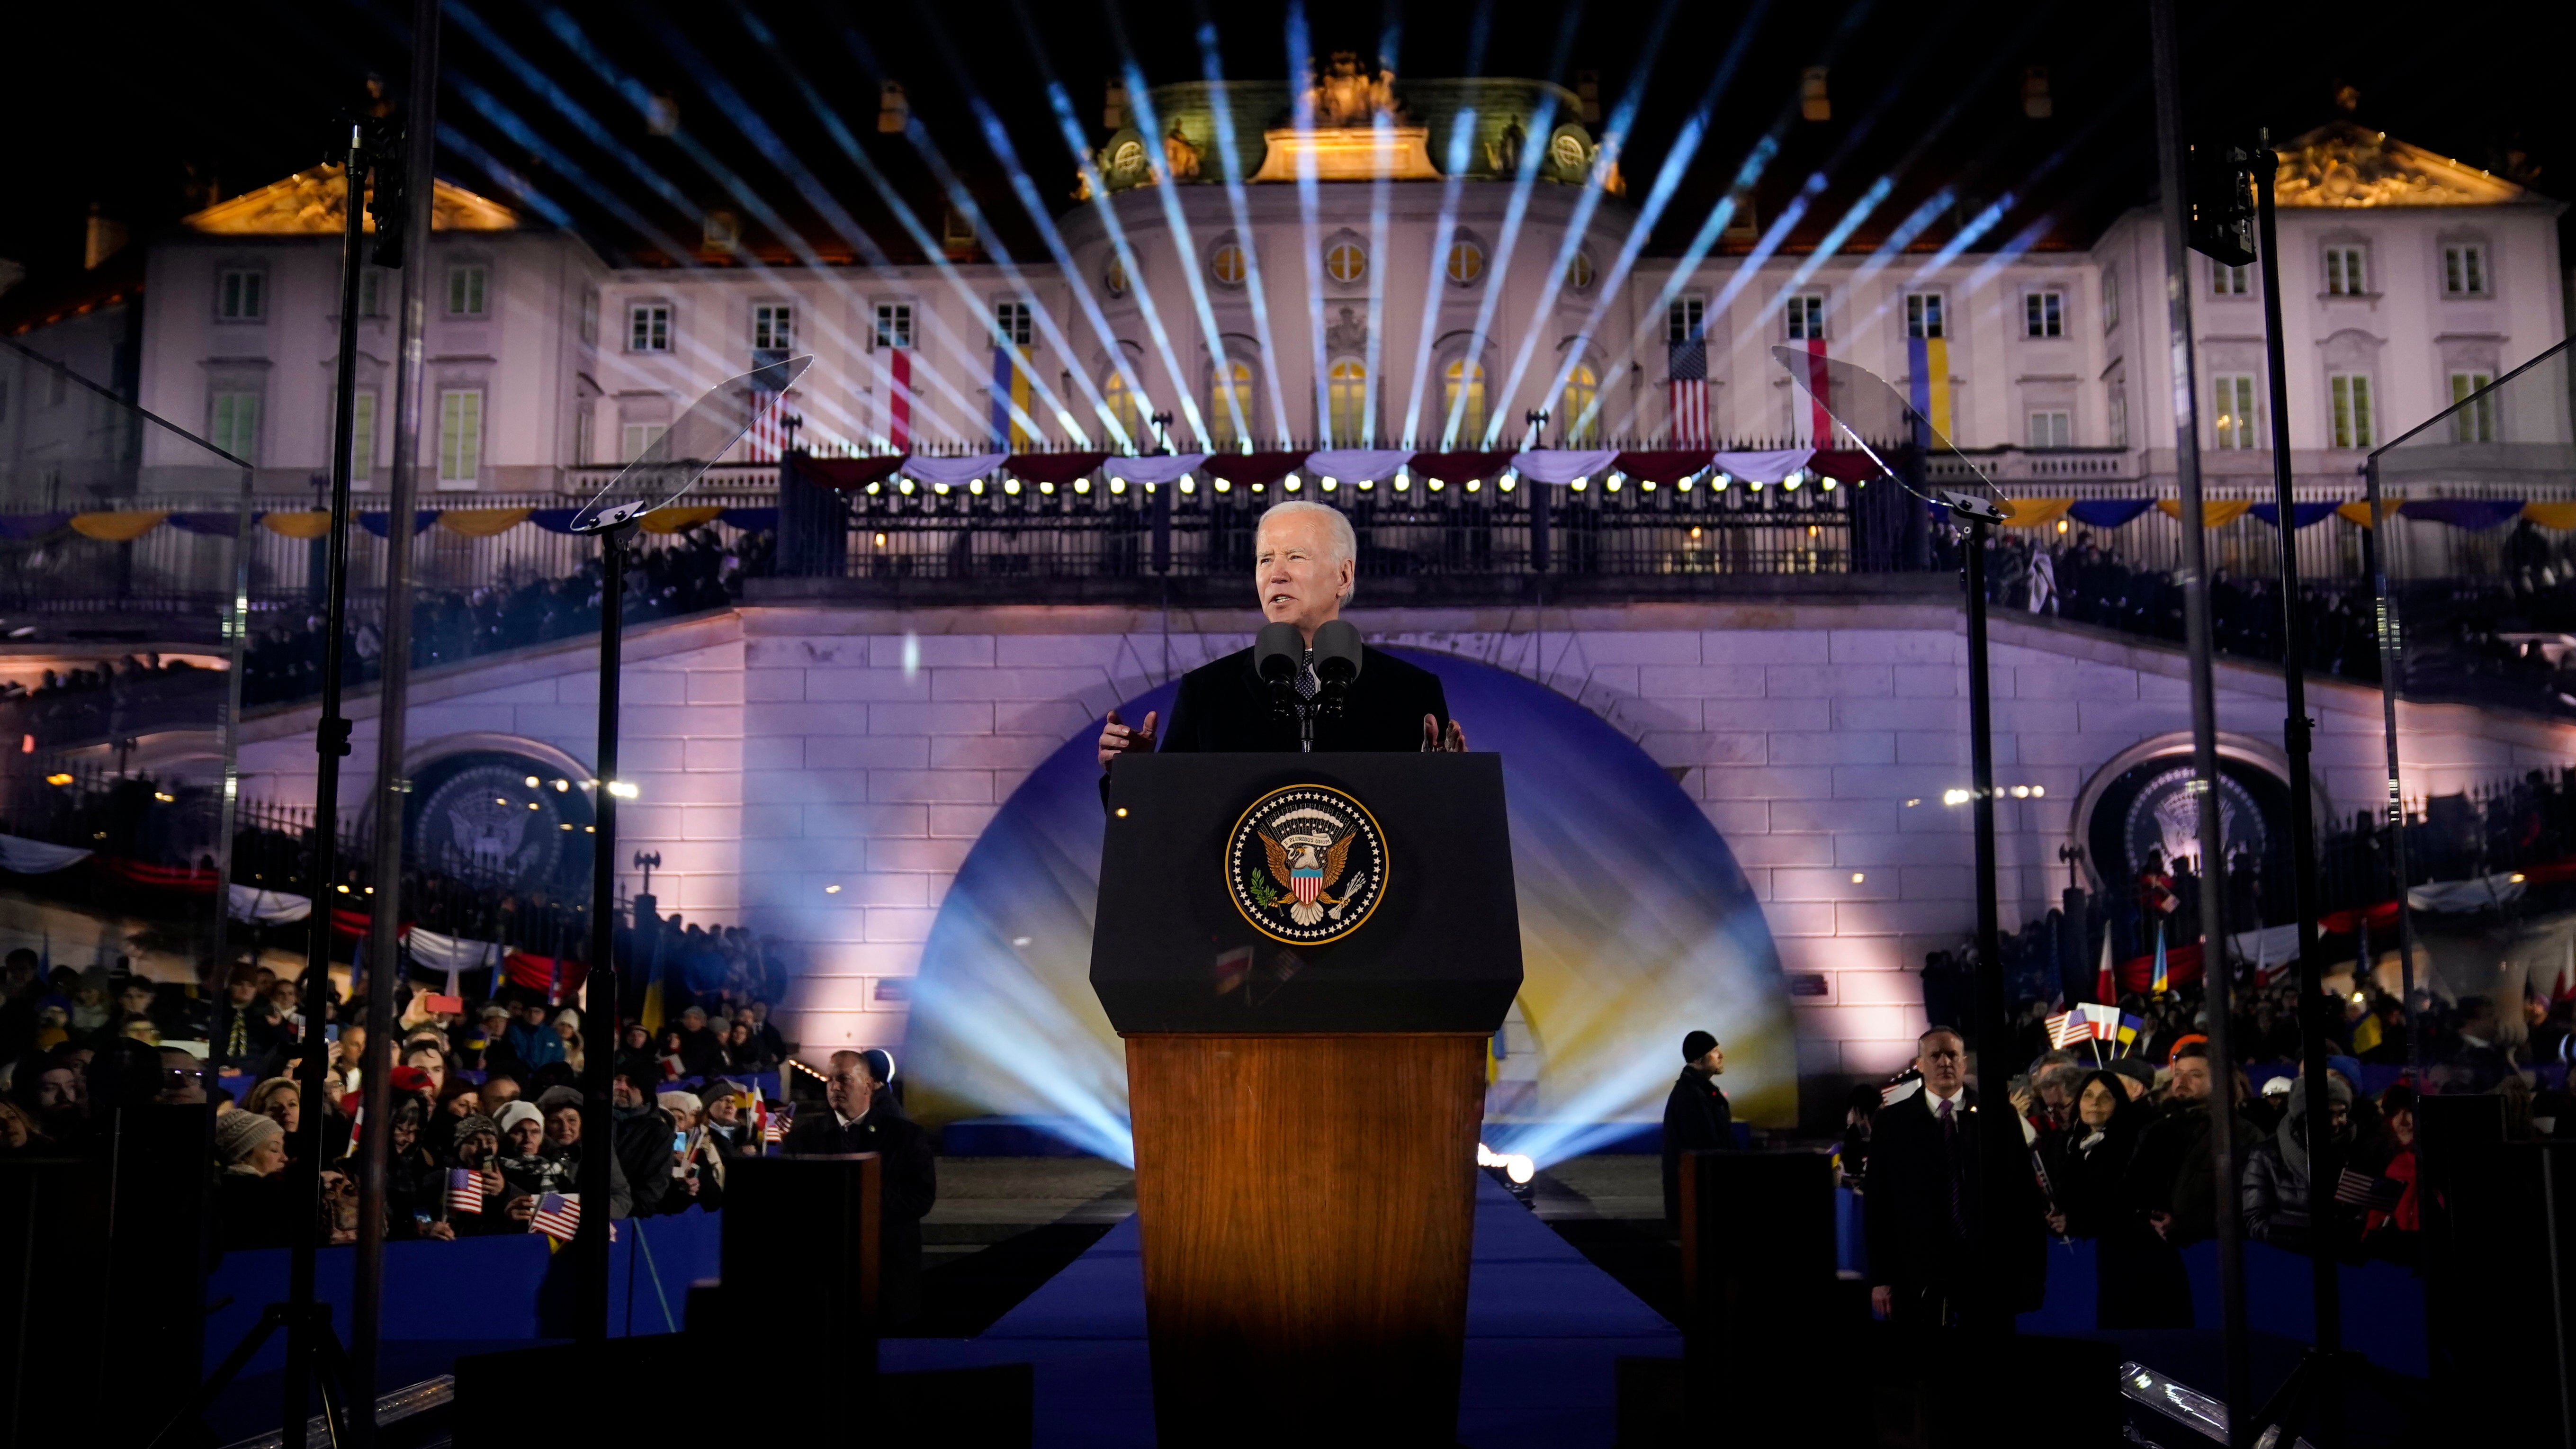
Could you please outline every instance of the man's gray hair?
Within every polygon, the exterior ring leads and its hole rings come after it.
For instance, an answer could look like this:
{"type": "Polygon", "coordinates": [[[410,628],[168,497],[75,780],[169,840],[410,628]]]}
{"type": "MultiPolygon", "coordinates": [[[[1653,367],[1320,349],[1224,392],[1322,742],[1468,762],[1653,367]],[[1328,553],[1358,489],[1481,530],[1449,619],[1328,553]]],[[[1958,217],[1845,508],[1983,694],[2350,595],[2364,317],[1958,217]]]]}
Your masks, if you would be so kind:
{"type": "MultiPolygon", "coordinates": [[[[1356,562],[1357,544],[1354,530],[1347,516],[1338,508],[1310,501],[1292,500],[1274,504],[1262,514],[1256,526],[1256,538],[1260,528],[1281,515],[1315,514],[1325,518],[1332,551],[1331,563],[1337,566],[1344,561],[1356,562]]],[[[1340,592],[1339,602],[1347,604],[1355,593],[1356,571],[1354,566],[1353,581],[1340,592]]]]}

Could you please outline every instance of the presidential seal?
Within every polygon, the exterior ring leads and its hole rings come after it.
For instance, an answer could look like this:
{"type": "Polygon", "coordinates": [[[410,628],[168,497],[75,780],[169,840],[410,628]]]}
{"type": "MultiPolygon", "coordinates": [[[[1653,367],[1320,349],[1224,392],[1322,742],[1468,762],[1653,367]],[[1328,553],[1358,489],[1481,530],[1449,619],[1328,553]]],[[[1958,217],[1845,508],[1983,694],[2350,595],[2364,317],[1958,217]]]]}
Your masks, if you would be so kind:
{"type": "Polygon", "coordinates": [[[1352,933],[1367,919],[1384,894],[1388,875],[1387,846],[1375,820],[1351,795],[1332,787],[1308,784],[1285,787],[1265,795],[1246,810],[1229,836],[1224,863],[1228,892],[1247,922],[1271,939],[1302,946],[1330,944],[1352,933]]]}

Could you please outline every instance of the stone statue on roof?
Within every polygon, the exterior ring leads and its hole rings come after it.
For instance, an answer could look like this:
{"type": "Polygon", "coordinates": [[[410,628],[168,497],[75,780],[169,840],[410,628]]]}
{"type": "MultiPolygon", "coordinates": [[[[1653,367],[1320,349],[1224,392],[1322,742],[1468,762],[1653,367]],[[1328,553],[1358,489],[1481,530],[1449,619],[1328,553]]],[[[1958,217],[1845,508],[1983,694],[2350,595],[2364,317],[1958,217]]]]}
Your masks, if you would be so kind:
{"type": "Polygon", "coordinates": [[[1364,70],[1354,51],[1334,52],[1320,74],[1311,68],[1305,99],[1312,125],[1321,128],[1368,127],[1380,115],[1395,117],[1398,109],[1392,89],[1395,77],[1391,69],[1381,65],[1364,70]]]}
{"type": "Polygon", "coordinates": [[[1168,177],[1175,182],[1195,180],[1200,172],[1201,154],[1199,150],[1187,137],[1179,120],[1174,118],[1163,141],[1168,177]]]}

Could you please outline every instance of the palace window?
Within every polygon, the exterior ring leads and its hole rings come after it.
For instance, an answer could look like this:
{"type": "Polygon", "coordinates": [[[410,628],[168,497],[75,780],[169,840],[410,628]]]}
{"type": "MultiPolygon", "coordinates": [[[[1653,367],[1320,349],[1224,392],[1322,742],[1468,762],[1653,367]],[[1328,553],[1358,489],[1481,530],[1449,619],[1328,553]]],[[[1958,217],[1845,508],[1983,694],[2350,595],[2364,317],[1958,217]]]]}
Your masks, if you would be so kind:
{"type": "Polygon", "coordinates": [[[634,352],[666,352],[670,350],[671,332],[671,309],[669,304],[635,304],[629,308],[628,350],[634,352]]]}
{"type": "Polygon", "coordinates": [[[2025,336],[2031,338],[2058,338],[2064,335],[2064,294],[2056,289],[2025,293],[2025,336]]]}
{"type": "Polygon", "coordinates": [[[255,321],[264,319],[264,272],[257,269],[226,269],[218,273],[216,297],[216,314],[221,321],[255,321]]]}
{"type": "Polygon", "coordinates": [[[1788,339],[1794,341],[1821,340],[1825,337],[1824,298],[1821,294],[1803,293],[1791,296],[1787,301],[1785,314],[1788,339]]]}
{"type": "Polygon", "coordinates": [[[1349,284],[1357,283],[1365,276],[1367,268],[1367,254],[1365,248],[1356,241],[1345,239],[1336,241],[1327,247],[1324,257],[1324,270],[1327,277],[1336,283],[1349,284]]]}
{"type": "Polygon", "coordinates": [[[2479,392],[2492,384],[2492,374],[2484,372],[2454,372],[2449,377],[2450,393],[2453,405],[2459,409],[2453,415],[2453,430],[2455,441],[2466,443],[2483,443],[2498,441],[2497,414],[2494,395],[2476,397],[2479,392]]]}
{"type": "Polygon", "coordinates": [[[2486,251],[2484,245],[2472,243],[2447,244],[2443,249],[2444,295],[2458,297],[2481,297],[2490,295],[2486,251]]]}
{"type": "Polygon", "coordinates": [[[1367,370],[1363,361],[1346,358],[1333,362],[1328,369],[1327,383],[1328,430],[1334,446],[1348,447],[1365,445],[1367,420],[1367,370]]]}
{"type": "Polygon", "coordinates": [[[1210,274],[1221,285],[1232,287],[1242,286],[1246,278],[1248,269],[1246,256],[1239,243],[1228,241],[1215,248],[1210,257],[1210,274]]]}
{"type": "Polygon", "coordinates": [[[2118,326],[2121,299],[2118,273],[2114,270],[2107,270],[2102,274],[2101,285],[2103,324],[2106,333],[2118,326]]]}
{"type": "Polygon", "coordinates": [[[2116,380],[2108,393],[2106,418],[2110,445],[2121,449],[2130,446],[2129,431],[2129,418],[2124,383],[2116,380]]]}
{"type": "Polygon", "coordinates": [[[760,304],[754,306],[752,320],[752,346],[756,349],[785,351],[793,348],[793,310],[790,304],[760,304]]]}
{"type": "Polygon", "coordinates": [[[2329,377],[2332,438],[2334,447],[2366,449],[2375,446],[2375,433],[2371,378],[2361,374],[2342,374],[2329,377]]]}
{"type": "Polygon", "coordinates": [[[908,303],[878,304],[875,310],[874,347],[889,349],[910,349],[913,345],[913,330],[912,309],[908,303]]]}
{"type": "Polygon", "coordinates": [[[1905,299],[1907,334],[1908,338],[1937,339],[1945,337],[1942,294],[1936,292],[1908,293],[1905,299]]]}
{"type": "Polygon", "coordinates": [[[386,274],[385,270],[371,265],[360,267],[357,315],[370,318],[383,316],[382,281],[386,274]]]}
{"type": "Polygon", "coordinates": [[[601,298],[596,288],[584,291],[580,316],[580,339],[586,344],[594,344],[598,341],[601,316],[601,298]]]}
{"type": "Polygon", "coordinates": [[[1486,265],[1486,255],[1482,246],[1474,241],[1462,238],[1454,240],[1448,251],[1445,266],[1446,275],[1453,283],[1463,286],[1472,285],[1481,277],[1486,265]]]}
{"type": "Polygon", "coordinates": [[[2368,296],[2364,249],[2357,246],[2335,246],[2324,249],[2326,294],[2336,296],[2368,296]]]}
{"type": "Polygon", "coordinates": [[[1104,405],[1110,417],[1131,443],[1141,446],[1148,441],[1142,409],[1136,396],[1121,373],[1113,369],[1105,379],[1102,391],[1104,405]]]}
{"type": "Polygon", "coordinates": [[[1704,317],[1705,303],[1702,297],[1694,295],[1675,299],[1668,307],[1667,320],[1667,343],[1684,343],[1704,337],[1704,317]]]}
{"type": "Polygon", "coordinates": [[[376,449],[376,393],[372,391],[357,391],[353,397],[353,419],[351,449],[351,480],[363,484],[372,479],[372,465],[376,449]]]}
{"type": "Polygon", "coordinates": [[[480,317],[486,315],[487,303],[488,268],[478,265],[462,265],[449,268],[446,313],[454,317],[480,317]]]}
{"type": "Polygon", "coordinates": [[[994,324],[995,335],[998,343],[1025,349],[1033,343],[1033,319],[1030,304],[1018,301],[1004,301],[996,305],[994,324]]]}
{"type": "Polygon", "coordinates": [[[2252,375],[2222,374],[2213,378],[2213,408],[2212,412],[2213,446],[2220,450],[2252,449],[2258,445],[2259,422],[2256,410],[2256,380],[2252,375]]]}
{"type": "Polygon", "coordinates": [[[1568,373],[1558,401],[1557,419],[1562,443],[1568,446],[1588,446],[1597,438],[1600,428],[1597,403],[1598,381],[1595,373],[1588,365],[1577,363],[1568,373]]]}
{"type": "Polygon", "coordinates": [[[2034,410],[2028,413],[2027,445],[2032,448],[2064,448],[2072,445],[2071,413],[2064,410],[2034,410]]]}
{"type": "Polygon", "coordinates": [[[1597,278],[1597,265],[1588,250],[1578,249],[1568,265],[1565,282],[1570,289],[1578,291],[1588,290],[1597,278]]]}
{"type": "Polygon", "coordinates": [[[1212,373],[1208,422],[1211,443],[1221,448],[1236,446],[1249,434],[1252,422],[1251,368],[1241,361],[1221,359],[1212,373]]]}
{"type": "Polygon", "coordinates": [[[2226,297],[2251,295],[2253,266],[2232,266],[2214,262],[2210,264],[2213,295],[2226,297]]]}
{"type": "Polygon", "coordinates": [[[480,476],[484,393],[478,389],[445,390],[440,394],[437,479],[440,487],[472,487],[480,476]]]}
{"type": "Polygon", "coordinates": [[[258,460],[257,446],[262,397],[255,391],[216,392],[211,398],[209,439],[215,447],[233,456],[255,464],[258,460]]]}
{"type": "Polygon", "coordinates": [[[1112,299],[1123,299],[1129,291],[1129,280],[1123,259],[1113,252],[1103,266],[1102,279],[1104,289],[1112,299]]]}
{"type": "MultiPolygon", "coordinates": [[[[1443,375],[1443,418],[1455,420],[1454,438],[1464,440],[1481,439],[1486,423],[1485,374],[1480,362],[1469,357],[1448,362],[1443,375]]],[[[1447,424],[1444,420],[1444,437],[1454,436],[1446,431],[1447,424]]]]}
{"type": "Polygon", "coordinates": [[[621,432],[621,462],[632,463],[641,457],[667,433],[667,423],[628,423],[623,425],[621,432]]]}

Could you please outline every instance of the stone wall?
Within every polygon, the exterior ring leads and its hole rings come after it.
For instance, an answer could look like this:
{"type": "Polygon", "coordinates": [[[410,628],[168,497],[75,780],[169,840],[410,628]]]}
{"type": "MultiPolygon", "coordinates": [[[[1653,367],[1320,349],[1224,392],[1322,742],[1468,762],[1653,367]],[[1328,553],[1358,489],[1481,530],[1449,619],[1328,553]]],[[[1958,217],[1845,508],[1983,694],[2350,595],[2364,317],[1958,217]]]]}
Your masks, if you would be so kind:
{"type": "MultiPolygon", "coordinates": [[[[786,1031],[814,1053],[845,1044],[899,1045],[906,993],[944,890],[984,825],[1030,769],[1118,701],[1248,642],[1252,616],[1077,606],[931,610],[761,606],[638,630],[627,640],[623,762],[641,797],[622,806],[620,856],[659,851],[655,887],[666,908],[808,941],[811,966],[788,1002],[786,1031]]],[[[1721,832],[1754,886],[1787,971],[1821,978],[1823,994],[1798,997],[1803,1073],[1881,1072],[1904,1058],[1921,1023],[1919,964],[1973,929],[1971,810],[1941,800],[1969,782],[1961,611],[1931,603],[1639,605],[1571,610],[1359,610],[1354,618],[1375,642],[1465,655],[1542,680],[1595,710],[1668,768],[1721,832]]],[[[1998,808],[2003,919],[2008,929],[2051,906],[2069,877],[2058,859],[2089,785],[2124,754],[2187,746],[2188,690],[2180,652],[2080,627],[2007,615],[1994,623],[1992,658],[1998,784],[2045,791],[1998,808]]],[[[423,675],[414,685],[413,762],[513,736],[590,760],[597,685],[589,644],[562,644],[423,675]]],[[[2576,727],[2463,706],[2404,707],[2406,793],[2440,793],[2541,763],[2576,761],[2576,727]]],[[[2320,795],[2338,814],[2371,807],[2386,785],[2378,691],[2327,680],[2311,684],[2320,795]]],[[[310,800],[314,711],[306,706],[253,718],[241,753],[247,797],[310,800]]],[[[2277,756],[2282,717],[2278,676],[2222,663],[2218,715],[2227,744],[2258,759],[2277,756]]],[[[347,798],[360,798],[372,756],[373,700],[362,697],[347,798]]]]}

